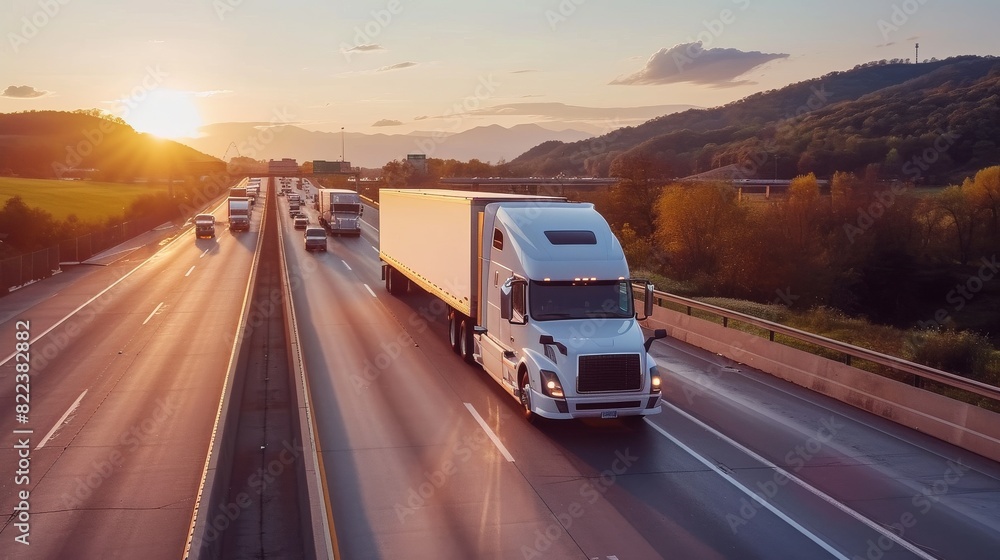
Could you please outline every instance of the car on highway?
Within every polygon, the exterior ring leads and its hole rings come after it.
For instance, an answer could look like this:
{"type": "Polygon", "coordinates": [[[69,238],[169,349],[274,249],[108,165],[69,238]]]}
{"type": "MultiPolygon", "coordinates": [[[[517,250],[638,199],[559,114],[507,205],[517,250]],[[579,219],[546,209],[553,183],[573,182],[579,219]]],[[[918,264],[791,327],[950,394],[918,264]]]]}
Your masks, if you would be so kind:
{"type": "Polygon", "coordinates": [[[326,252],[327,250],[327,235],[325,230],[320,227],[307,227],[305,233],[304,241],[305,251],[310,252],[316,250],[326,252]]]}
{"type": "Polygon", "coordinates": [[[309,222],[308,218],[306,216],[299,214],[301,215],[295,216],[293,220],[294,229],[303,229],[301,230],[307,229],[309,222]]]}

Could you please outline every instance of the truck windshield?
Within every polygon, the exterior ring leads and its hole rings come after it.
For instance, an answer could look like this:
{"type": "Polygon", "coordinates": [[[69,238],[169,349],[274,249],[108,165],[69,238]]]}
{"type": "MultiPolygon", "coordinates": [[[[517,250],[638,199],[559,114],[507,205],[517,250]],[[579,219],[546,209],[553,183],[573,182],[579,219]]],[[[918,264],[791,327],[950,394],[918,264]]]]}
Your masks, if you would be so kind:
{"type": "Polygon", "coordinates": [[[572,319],[599,318],[630,318],[634,316],[631,284],[626,279],[613,281],[568,281],[546,282],[531,281],[529,288],[529,316],[537,321],[572,319]]]}
{"type": "Polygon", "coordinates": [[[336,213],[343,213],[360,214],[360,204],[338,203],[334,203],[332,211],[336,213]]]}

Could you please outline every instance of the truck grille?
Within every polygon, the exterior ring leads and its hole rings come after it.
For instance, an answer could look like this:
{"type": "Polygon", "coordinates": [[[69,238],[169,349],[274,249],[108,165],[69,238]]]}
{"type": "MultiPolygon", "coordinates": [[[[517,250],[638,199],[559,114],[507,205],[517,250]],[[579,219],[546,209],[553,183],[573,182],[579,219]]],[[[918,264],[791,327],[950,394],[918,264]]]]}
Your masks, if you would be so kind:
{"type": "Polygon", "coordinates": [[[640,358],[639,354],[612,354],[610,355],[587,355],[579,357],[578,392],[583,393],[618,391],[635,391],[641,388],[642,380],[640,358]]]}

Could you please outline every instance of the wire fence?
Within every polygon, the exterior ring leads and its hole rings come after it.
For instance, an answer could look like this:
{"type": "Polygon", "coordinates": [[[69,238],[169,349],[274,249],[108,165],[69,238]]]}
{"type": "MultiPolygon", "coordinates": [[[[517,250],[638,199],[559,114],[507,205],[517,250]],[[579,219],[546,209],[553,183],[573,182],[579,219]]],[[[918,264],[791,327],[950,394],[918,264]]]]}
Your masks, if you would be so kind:
{"type": "Polygon", "coordinates": [[[0,261],[0,297],[17,288],[33,282],[47,278],[60,271],[62,265],[81,263],[106,250],[152,229],[163,222],[162,219],[148,218],[124,222],[81,236],[65,240],[56,245],[0,261]]]}

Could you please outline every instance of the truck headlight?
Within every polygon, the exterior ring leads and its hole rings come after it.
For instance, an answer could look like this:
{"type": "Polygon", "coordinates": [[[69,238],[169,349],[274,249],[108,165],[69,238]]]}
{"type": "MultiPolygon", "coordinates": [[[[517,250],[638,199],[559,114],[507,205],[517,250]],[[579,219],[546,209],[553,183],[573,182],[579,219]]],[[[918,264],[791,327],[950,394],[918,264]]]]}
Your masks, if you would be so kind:
{"type": "Polygon", "coordinates": [[[543,394],[549,397],[561,399],[565,398],[564,393],[556,373],[548,370],[540,370],[540,375],[543,394]]]}
{"type": "Polygon", "coordinates": [[[650,369],[650,394],[656,394],[660,393],[661,389],[661,378],[656,367],[650,369]]]}

